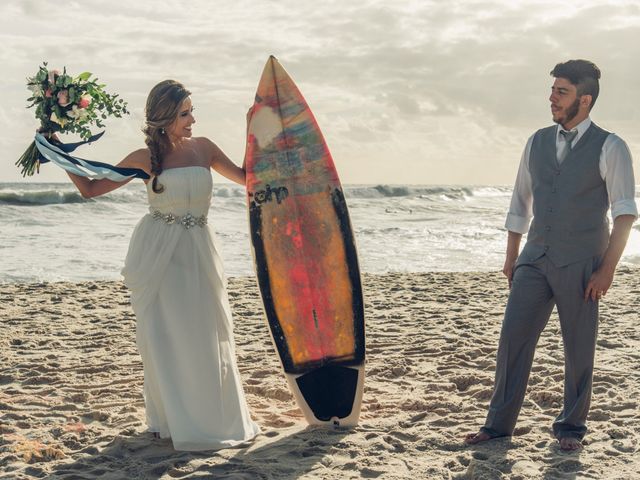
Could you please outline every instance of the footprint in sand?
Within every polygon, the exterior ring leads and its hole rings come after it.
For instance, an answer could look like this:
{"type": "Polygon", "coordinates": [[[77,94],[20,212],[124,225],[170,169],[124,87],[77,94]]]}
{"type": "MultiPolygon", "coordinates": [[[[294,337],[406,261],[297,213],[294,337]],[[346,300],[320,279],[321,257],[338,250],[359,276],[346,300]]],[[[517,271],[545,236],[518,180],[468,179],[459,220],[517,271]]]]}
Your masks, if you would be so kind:
{"type": "Polygon", "coordinates": [[[452,377],[451,381],[457,386],[458,391],[463,392],[467,390],[470,386],[475,385],[482,382],[481,378],[475,375],[464,375],[460,376],[452,377]]]}
{"type": "Polygon", "coordinates": [[[383,474],[384,473],[383,471],[375,470],[367,467],[360,469],[360,474],[361,478],[377,478],[383,474]]]}
{"type": "Polygon", "coordinates": [[[478,451],[474,451],[472,454],[472,457],[477,460],[487,460],[489,457],[489,455],[483,452],[478,451]]]}
{"type": "Polygon", "coordinates": [[[622,439],[627,437],[628,436],[628,432],[620,428],[611,428],[606,431],[606,434],[612,439],[622,439]]]}
{"type": "Polygon", "coordinates": [[[511,469],[511,474],[516,478],[540,478],[540,465],[532,461],[528,460],[519,460],[514,463],[511,469]]]}
{"type": "Polygon", "coordinates": [[[619,440],[614,440],[611,446],[618,451],[624,453],[634,453],[636,450],[636,446],[634,441],[627,439],[623,439],[619,440]]]}
{"type": "Polygon", "coordinates": [[[419,422],[424,419],[427,415],[427,413],[426,412],[422,412],[418,414],[413,416],[409,419],[409,423],[415,423],[419,422]]]}
{"type": "Polygon", "coordinates": [[[579,471],[582,469],[582,465],[579,460],[567,459],[559,462],[553,465],[554,469],[558,470],[564,473],[574,473],[579,471]]]}
{"type": "Polygon", "coordinates": [[[611,418],[610,414],[604,411],[600,410],[592,410],[589,414],[589,420],[596,421],[607,421],[611,418]]]}
{"type": "Polygon", "coordinates": [[[493,388],[485,388],[476,392],[472,395],[473,398],[479,401],[487,401],[492,397],[493,393],[493,388]]]}
{"type": "Polygon", "coordinates": [[[514,428],[513,436],[522,436],[527,434],[531,432],[531,427],[529,426],[522,426],[514,428]]]}
{"type": "Polygon", "coordinates": [[[549,408],[553,407],[555,408],[560,406],[562,402],[562,394],[552,391],[544,390],[542,391],[534,391],[530,393],[530,399],[537,404],[540,408],[549,408]]]}

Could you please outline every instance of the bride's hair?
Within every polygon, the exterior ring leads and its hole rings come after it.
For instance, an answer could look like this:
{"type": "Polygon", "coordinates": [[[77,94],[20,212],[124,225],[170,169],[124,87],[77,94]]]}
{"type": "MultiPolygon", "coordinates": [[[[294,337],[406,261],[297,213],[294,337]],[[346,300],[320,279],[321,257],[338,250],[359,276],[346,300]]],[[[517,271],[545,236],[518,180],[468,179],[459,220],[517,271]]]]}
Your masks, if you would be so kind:
{"type": "Polygon", "coordinates": [[[164,186],[158,183],[158,177],[163,171],[162,163],[163,157],[171,150],[171,143],[165,130],[177,119],[181,104],[191,93],[180,83],[174,80],[164,80],[153,87],[149,94],[146,102],[145,113],[146,121],[143,131],[145,135],[145,142],[150,151],[151,165],[151,172],[153,176],[152,189],[156,194],[164,191],[164,186]]]}

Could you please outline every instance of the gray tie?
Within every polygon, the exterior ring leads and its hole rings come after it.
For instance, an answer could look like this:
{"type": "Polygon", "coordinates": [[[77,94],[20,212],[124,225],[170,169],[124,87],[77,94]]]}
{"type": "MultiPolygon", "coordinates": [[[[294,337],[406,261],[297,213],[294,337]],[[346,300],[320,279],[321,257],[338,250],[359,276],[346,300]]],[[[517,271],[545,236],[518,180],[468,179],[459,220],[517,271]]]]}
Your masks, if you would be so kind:
{"type": "Polygon", "coordinates": [[[560,135],[563,137],[566,144],[564,148],[558,158],[558,162],[561,164],[568,154],[572,149],[572,143],[579,131],[575,130],[568,131],[564,130],[560,130],[560,135]]]}

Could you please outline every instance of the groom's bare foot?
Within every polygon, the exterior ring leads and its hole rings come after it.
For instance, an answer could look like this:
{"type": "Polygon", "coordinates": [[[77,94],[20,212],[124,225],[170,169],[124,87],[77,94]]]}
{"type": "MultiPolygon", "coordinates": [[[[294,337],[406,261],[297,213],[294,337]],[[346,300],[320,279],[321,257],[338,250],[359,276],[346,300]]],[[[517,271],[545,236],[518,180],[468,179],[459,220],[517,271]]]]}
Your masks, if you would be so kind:
{"type": "Polygon", "coordinates": [[[559,439],[560,449],[566,451],[575,451],[580,450],[583,446],[580,440],[572,437],[563,437],[559,439]]]}
{"type": "Polygon", "coordinates": [[[468,434],[465,438],[464,443],[468,445],[474,445],[491,439],[492,437],[488,434],[482,431],[478,431],[480,432],[468,434]]]}

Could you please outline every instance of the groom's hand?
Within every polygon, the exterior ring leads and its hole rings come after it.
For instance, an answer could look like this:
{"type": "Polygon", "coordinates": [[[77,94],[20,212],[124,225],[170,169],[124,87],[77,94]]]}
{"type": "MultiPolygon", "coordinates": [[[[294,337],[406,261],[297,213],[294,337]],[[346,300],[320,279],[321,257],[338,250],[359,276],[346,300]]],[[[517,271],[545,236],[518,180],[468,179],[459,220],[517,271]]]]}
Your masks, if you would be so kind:
{"type": "Polygon", "coordinates": [[[614,271],[602,267],[592,273],[592,274],[585,290],[584,297],[585,302],[590,299],[595,302],[606,294],[612,283],[614,275],[614,271]]]}
{"type": "Polygon", "coordinates": [[[512,258],[511,256],[507,256],[507,257],[504,264],[502,272],[505,276],[507,279],[509,284],[509,288],[511,288],[512,284],[513,276],[514,267],[515,269],[516,258],[512,258]]]}

